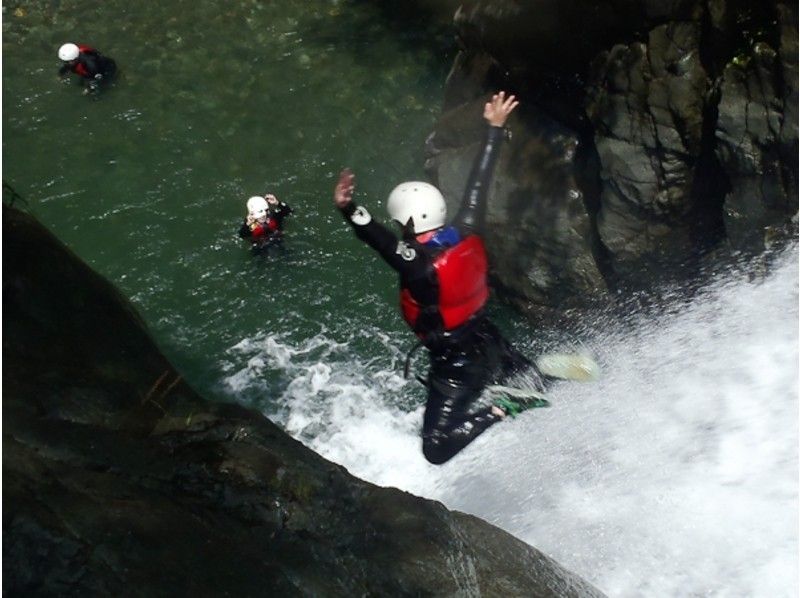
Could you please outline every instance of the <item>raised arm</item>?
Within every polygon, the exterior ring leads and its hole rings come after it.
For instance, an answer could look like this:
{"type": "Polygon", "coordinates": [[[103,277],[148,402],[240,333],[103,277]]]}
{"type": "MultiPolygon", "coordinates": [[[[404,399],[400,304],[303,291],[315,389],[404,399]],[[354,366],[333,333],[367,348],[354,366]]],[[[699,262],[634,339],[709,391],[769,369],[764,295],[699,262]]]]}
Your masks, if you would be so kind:
{"type": "Polygon", "coordinates": [[[488,193],[503,136],[503,127],[509,115],[518,105],[514,95],[506,96],[504,90],[492,96],[490,101],[485,104],[483,116],[489,126],[483,146],[477,157],[470,174],[460,208],[452,222],[464,234],[481,234],[485,226],[488,193]]]}
{"type": "Polygon", "coordinates": [[[269,193],[265,193],[264,197],[270,207],[273,216],[280,222],[286,217],[293,213],[293,209],[286,203],[277,199],[276,195],[269,193]]]}
{"type": "Polygon", "coordinates": [[[378,252],[381,256],[392,268],[405,275],[412,275],[419,270],[424,272],[425,265],[424,256],[410,247],[387,228],[373,219],[366,208],[356,205],[352,198],[354,187],[354,175],[349,169],[345,169],[340,174],[334,193],[334,203],[351,226],[358,238],[378,252]]]}

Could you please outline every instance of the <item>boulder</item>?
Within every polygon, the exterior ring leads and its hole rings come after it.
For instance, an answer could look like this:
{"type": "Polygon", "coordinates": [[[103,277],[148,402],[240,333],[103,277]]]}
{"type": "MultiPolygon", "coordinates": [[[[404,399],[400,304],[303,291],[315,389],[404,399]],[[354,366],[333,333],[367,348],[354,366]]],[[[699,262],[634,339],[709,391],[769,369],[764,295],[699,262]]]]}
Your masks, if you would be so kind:
{"type": "Polygon", "coordinates": [[[757,252],[778,239],[796,239],[798,160],[797,113],[797,6],[782,2],[751,3],[744,0],[619,0],[566,3],[555,0],[475,0],[462,3],[454,17],[459,50],[445,84],[444,111],[428,143],[428,172],[454,203],[458,201],[481,135],[480,104],[500,88],[516,94],[522,102],[509,123],[513,136],[499,163],[491,201],[488,246],[497,290],[530,312],[604,302],[619,292],[649,288],[670,280],[683,280],[708,269],[709,262],[742,250],[757,252]]]}
{"type": "Polygon", "coordinates": [[[599,235],[610,254],[613,270],[622,276],[640,271],[648,262],[655,264],[670,260],[679,263],[692,253],[694,221],[698,198],[692,194],[696,178],[703,175],[696,170],[703,146],[703,128],[706,98],[710,83],[700,60],[700,25],[694,21],[657,26],[650,32],[647,42],[616,46],[599,57],[587,97],[587,112],[594,128],[594,139],[600,162],[601,206],[597,222],[599,235]]]}
{"type": "Polygon", "coordinates": [[[780,32],[777,49],[765,41],[756,41],[733,56],[724,68],[719,85],[719,113],[716,130],[717,154],[730,182],[730,188],[724,201],[724,222],[730,244],[734,249],[757,251],[767,248],[782,229],[793,228],[791,218],[797,213],[798,201],[797,170],[798,161],[797,128],[798,80],[796,10],[779,4],[780,32]]]}

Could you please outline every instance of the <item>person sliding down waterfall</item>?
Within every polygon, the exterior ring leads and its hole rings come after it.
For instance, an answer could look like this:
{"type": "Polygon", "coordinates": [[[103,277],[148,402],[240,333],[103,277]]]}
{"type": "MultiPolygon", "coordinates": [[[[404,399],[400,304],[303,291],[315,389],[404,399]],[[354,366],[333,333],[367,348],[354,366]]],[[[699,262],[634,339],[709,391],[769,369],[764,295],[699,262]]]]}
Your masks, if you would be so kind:
{"type": "Polygon", "coordinates": [[[482,148],[472,169],[460,209],[451,223],[446,225],[446,202],[437,188],[427,183],[415,181],[402,183],[390,193],[387,203],[388,214],[402,227],[402,239],[374,220],[367,210],[353,201],[354,175],[347,169],[343,170],[334,191],[334,201],[359,238],[377,251],[400,275],[400,301],[403,317],[429,351],[430,369],[425,383],[428,393],[422,433],[424,457],[433,464],[445,463],[492,425],[523,410],[548,404],[539,393],[510,392],[496,398],[492,405],[482,406],[478,400],[486,389],[517,390],[496,386],[515,374],[536,366],[509,344],[483,310],[489,294],[487,279],[487,259],[481,236],[485,226],[488,192],[508,116],[519,105],[514,96],[501,91],[485,104],[483,115],[489,126],[482,148]]]}

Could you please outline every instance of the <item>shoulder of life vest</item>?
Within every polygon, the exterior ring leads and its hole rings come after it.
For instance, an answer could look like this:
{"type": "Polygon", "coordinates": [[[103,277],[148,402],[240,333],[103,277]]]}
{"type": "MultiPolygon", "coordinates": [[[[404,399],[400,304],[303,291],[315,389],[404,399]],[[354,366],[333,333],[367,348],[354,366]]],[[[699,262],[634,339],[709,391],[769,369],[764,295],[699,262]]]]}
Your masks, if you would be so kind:
{"type": "Polygon", "coordinates": [[[85,45],[78,45],[79,52],[84,53],[93,53],[97,51],[93,48],[89,46],[85,45]]]}
{"type": "MultiPolygon", "coordinates": [[[[479,236],[471,235],[462,241],[438,254],[432,262],[439,288],[439,301],[437,307],[442,319],[445,330],[452,330],[463,324],[484,306],[488,298],[489,292],[487,279],[488,263],[484,245],[479,236]]],[[[414,329],[418,317],[423,307],[413,297],[407,288],[402,288],[401,293],[401,308],[405,321],[414,329]]],[[[430,331],[416,331],[424,334],[430,331]]]]}

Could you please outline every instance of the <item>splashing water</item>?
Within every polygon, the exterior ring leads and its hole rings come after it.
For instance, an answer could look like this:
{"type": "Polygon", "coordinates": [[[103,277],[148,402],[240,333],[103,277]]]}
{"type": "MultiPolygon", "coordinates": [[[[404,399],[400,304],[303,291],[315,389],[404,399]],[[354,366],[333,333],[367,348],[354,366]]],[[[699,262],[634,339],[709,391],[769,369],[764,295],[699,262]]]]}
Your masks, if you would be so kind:
{"type": "MultiPolygon", "coordinates": [[[[246,359],[245,365],[226,378],[224,383],[241,403],[243,396],[271,396],[266,391],[265,373],[271,366],[283,370],[281,378],[290,381],[277,391],[281,398],[277,409],[267,408],[270,418],[308,446],[328,459],[348,467],[355,475],[381,485],[405,487],[409,479],[422,479],[431,475],[430,467],[421,456],[417,435],[422,423],[423,401],[419,400],[416,407],[400,406],[394,398],[410,394],[412,383],[403,379],[399,368],[375,368],[352,354],[351,342],[335,343],[323,332],[295,346],[289,346],[280,335],[264,335],[255,340],[246,340],[231,349],[233,360],[246,359]]],[[[398,352],[390,338],[375,331],[375,338],[386,353],[398,352]]]]}
{"type": "Polygon", "coordinates": [[[758,284],[738,281],[714,285],[682,309],[658,320],[638,322],[633,333],[609,333],[594,347],[605,363],[605,378],[593,385],[566,384],[552,392],[555,409],[528,417],[483,440],[479,449],[468,456],[465,476],[446,471],[441,498],[448,506],[478,514],[540,548],[614,596],[718,595],[797,596],[798,466],[797,254],[794,250],[775,274],[758,284]]]}
{"type": "MultiPolygon", "coordinates": [[[[752,283],[737,276],[711,285],[682,307],[670,306],[661,318],[640,317],[636,323],[594,338],[591,348],[603,363],[603,379],[591,384],[563,383],[550,391],[554,408],[525,413],[513,422],[496,425],[445,466],[430,466],[421,456],[419,436],[424,401],[420,390],[400,377],[398,367],[381,368],[353,357],[346,343],[337,343],[321,334],[294,348],[271,336],[241,343],[231,351],[249,362],[225,380],[235,394],[261,379],[264,364],[280,369],[289,382],[281,391],[280,407],[266,410],[274,420],[323,456],[349,468],[353,474],[381,485],[392,485],[479,516],[539,548],[612,596],[740,595],[773,597],[797,595],[798,509],[798,275],[796,246],[767,278],[752,283]],[[400,406],[398,396],[417,394],[416,404],[400,406]]],[[[385,350],[397,351],[386,338],[385,350]]]]}

